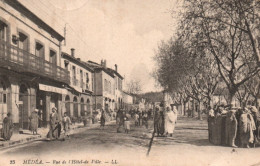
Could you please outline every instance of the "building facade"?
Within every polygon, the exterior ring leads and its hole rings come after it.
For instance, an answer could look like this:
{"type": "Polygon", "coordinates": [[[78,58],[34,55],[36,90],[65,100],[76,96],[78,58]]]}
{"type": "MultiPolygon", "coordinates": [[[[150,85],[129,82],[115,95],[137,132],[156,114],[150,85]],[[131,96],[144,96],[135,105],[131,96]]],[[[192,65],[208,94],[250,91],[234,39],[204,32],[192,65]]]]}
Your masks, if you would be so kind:
{"type": "Polygon", "coordinates": [[[63,96],[65,103],[64,108],[64,112],[67,112],[68,115],[72,117],[78,117],[83,116],[86,112],[90,114],[92,113],[92,106],[93,100],[92,98],[94,86],[93,83],[93,74],[94,70],[90,67],[89,68],[88,64],[75,57],[75,50],[71,48],[71,53],[70,55],[66,53],[64,53],[63,51],[61,60],[62,62],[62,67],[69,71],[70,75],[70,83],[68,87],[67,88],[67,94],[64,94],[63,96]]]}
{"type": "Polygon", "coordinates": [[[106,60],[102,60],[100,64],[91,61],[87,61],[89,65],[94,68],[94,90],[93,103],[93,107],[96,111],[97,110],[103,109],[107,111],[112,112],[119,109],[120,108],[122,108],[123,97],[122,90],[123,77],[119,74],[117,70],[117,66],[115,64],[115,69],[108,68],[106,65],[106,60]]]}
{"type": "Polygon", "coordinates": [[[44,121],[39,126],[46,126],[49,121],[50,110],[54,106],[58,108],[58,112],[61,117],[62,102],[63,104],[62,95],[67,93],[64,87],[70,83],[69,72],[61,67],[61,43],[64,38],[49,25],[29,10],[17,0],[2,0],[0,3],[0,82],[0,124],[8,112],[12,113],[13,117],[13,121],[16,129],[29,129],[29,117],[32,111],[36,108],[40,110],[39,114],[44,121]]]}

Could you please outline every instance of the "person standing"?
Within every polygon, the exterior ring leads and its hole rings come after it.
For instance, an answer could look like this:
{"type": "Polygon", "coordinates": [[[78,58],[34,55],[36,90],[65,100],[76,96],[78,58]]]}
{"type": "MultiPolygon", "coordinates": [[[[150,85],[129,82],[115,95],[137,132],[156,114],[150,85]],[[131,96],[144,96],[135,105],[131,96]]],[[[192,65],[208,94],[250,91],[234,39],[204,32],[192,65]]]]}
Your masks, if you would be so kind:
{"type": "Polygon", "coordinates": [[[226,117],[225,121],[226,120],[225,136],[226,136],[225,144],[232,147],[238,147],[235,144],[235,140],[237,132],[237,125],[238,123],[235,115],[236,111],[235,109],[231,108],[231,110],[227,113],[226,117]]]}
{"type": "Polygon", "coordinates": [[[104,129],[105,125],[105,121],[106,121],[105,117],[105,113],[103,109],[102,109],[100,121],[101,125],[100,127],[104,129]]]}
{"type": "Polygon", "coordinates": [[[125,113],[124,118],[124,123],[125,133],[127,133],[127,135],[130,130],[130,119],[129,118],[125,113]]]}
{"type": "Polygon", "coordinates": [[[38,125],[39,123],[39,118],[41,120],[38,114],[38,109],[34,109],[33,113],[32,111],[30,118],[29,116],[30,122],[30,130],[32,131],[33,135],[36,134],[37,134],[38,125]]]}
{"type": "Polygon", "coordinates": [[[140,111],[138,111],[139,118],[138,121],[140,127],[142,124],[142,112],[140,111]]]}
{"type": "Polygon", "coordinates": [[[13,126],[12,116],[10,112],[8,114],[7,112],[7,117],[4,118],[3,123],[2,133],[2,137],[5,141],[10,140],[11,137],[13,133],[13,128],[14,124],[13,126]]]}
{"type": "Polygon", "coordinates": [[[208,119],[208,136],[209,142],[213,143],[212,142],[212,138],[213,134],[212,136],[213,131],[212,133],[213,129],[212,131],[214,124],[214,117],[215,119],[214,110],[210,107],[212,106],[209,106],[208,119]]]}
{"type": "Polygon", "coordinates": [[[142,117],[143,121],[144,126],[145,124],[146,129],[148,129],[148,113],[145,111],[143,115],[143,119],[142,117]]]}
{"type": "Polygon", "coordinates": [[[138,126],[138,122],[139,116],[137,113],[137,111],[134,115],[135,124],[136,128],[138,126]]]}
{"type": "Polygon", "coordinates": [[[55,107],[52,108],[52,113],[50,115],[50,123],[49,138],[52,139],[53,139],[53,137],[56,139],[58,139],[58,126],[59,120],[57,112],[57,108],[55,107]]]}
{"type": "Polygon", "coordinates": [[[240,136],[241,143],[242,147],[246,147],[249,148],[249,143],[253,143],[254,141],[254,136],[253,131],[257,129],[256,128],[254,120],[252,116],[249,112],[249,110],[245,107],[243,111],[243,113],[240,118],[240,136]]]}
{"type": "Polygon", "coordinates": [[[155,110],[154,119],[154,133],[157,133],[158,138],[159,137],[160,131],[159,124],[160,116],[159,107],[156,106],[155,110]]]}
{"type": "Polygon", "coordinates": [[[68,117],[66,112],[65,111],[64,116],[62,121],[63,123],[64,136],[70,137],[69,136],[70,125],[72,124],[69,115],[68,117]]]}
{"type": "Polygon", "coordinates": [[[167,137],[168,133],[172,138],[172,136],[175,126],[176,120],[176,116],[174,112],[170,110],[170,107],[168,106],[166,107],[165,122],[165,132],[167,137]]]}

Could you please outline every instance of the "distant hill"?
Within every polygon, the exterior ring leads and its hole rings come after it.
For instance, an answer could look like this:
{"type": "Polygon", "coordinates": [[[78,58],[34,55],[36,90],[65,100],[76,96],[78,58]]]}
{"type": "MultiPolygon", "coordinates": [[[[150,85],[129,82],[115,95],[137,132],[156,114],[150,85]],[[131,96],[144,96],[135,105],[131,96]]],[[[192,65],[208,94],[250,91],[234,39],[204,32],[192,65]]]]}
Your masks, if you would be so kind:
{"type": "Polygon", "coordinates": [[[141,94],[137,95],[139,96],[146,99],[146,101],[151,102],[159,102],[163,101],[163,92],[149,92],[141,94]]]}

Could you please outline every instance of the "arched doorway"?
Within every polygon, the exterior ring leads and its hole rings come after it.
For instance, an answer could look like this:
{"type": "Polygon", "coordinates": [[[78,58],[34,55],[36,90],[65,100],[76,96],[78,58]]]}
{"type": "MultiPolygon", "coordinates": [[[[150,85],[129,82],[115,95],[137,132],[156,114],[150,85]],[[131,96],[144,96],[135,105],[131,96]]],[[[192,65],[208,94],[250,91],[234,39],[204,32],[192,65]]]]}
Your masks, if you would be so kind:
{"type": "Polygon", "coordinates": [[[1,122],[2,122],[7,113],[7,87],[5,83],[1,81],[0,84],[0,107],[1,111],[0,118],[1,122]]]}
{"type": "Polygon", "coordinates": [[[28,129],[29,125],[28,127],[28,111],[29,107],[28,109],[29,101],[29,94],[27,86],[25,84],[21,84],[20,86],[19,93],[19,127],[23,129],[28,129]]]}
{"type": "Polygon", "coordinates": [[[85,99],[81,98],[80,105],[81,107],[80,112],[81,116],[84,116],[85,112],[84,114],[85,109],[84,106],[85,108],[84,100],[85,99]]]}
{"type": "Polygon", "coordinates": [[[70,97],[67,95],[65,98],[65,110],[68,116],[70,116],[70,97]]]}
{"type": "Polygon", "coordinates": [[[87,99],[87,112],[90,113],[91,111],[90,101],[91,100],[87,99]]]}
{"type": "Polygon", "coordinates": [[[78,117],[78,103],[76,95],[73,99],[73,115],[74,117],[78,117]]]}

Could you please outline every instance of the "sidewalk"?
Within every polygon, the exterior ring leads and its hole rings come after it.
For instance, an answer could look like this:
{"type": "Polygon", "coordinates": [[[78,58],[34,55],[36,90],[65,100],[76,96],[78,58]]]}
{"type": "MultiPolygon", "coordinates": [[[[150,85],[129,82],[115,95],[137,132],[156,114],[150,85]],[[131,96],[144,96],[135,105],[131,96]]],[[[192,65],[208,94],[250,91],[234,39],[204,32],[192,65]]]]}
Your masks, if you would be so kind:
{"type": "MultiPolygon", "coordinates": [[[[49,130],[49,128],[38,128],[38,135],[33,135],[31,131],[27,130],[23,130],[23,134],[15,133],[13,133],[13,134],[10,141],[4,141],[1,137],[0,140],[0,150],[3,149],[9,148],[15,146],[22,144],[28,143],[41,139],[46,138],[47,134],[49,130]]],[[[89,124],[86,126],[83,125],[83,123],[76,123],[75,125],[71,125],[70,131],[71,130],[72,130],[71,134],[75,133],[77,131],[72,131],[81,128],[92,129],[90,128],[95,128],[101,125],[100,124],[99,122],[94,124],[89,124]]],[[[111,122],[107,122],[107,124],[110,124],[116,121],[109,121],[111,122]]]]}

